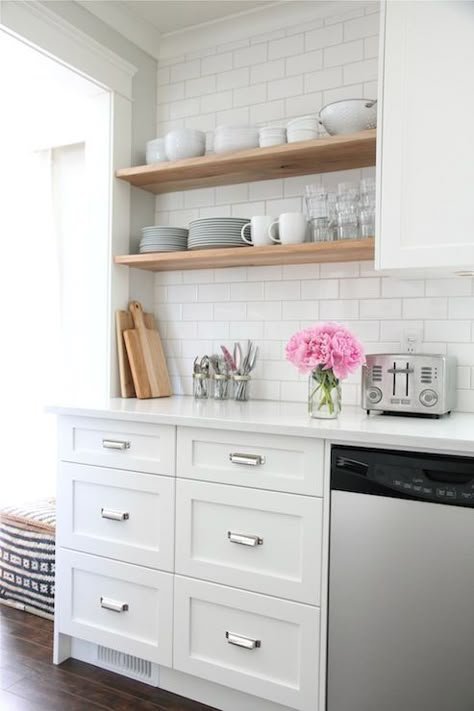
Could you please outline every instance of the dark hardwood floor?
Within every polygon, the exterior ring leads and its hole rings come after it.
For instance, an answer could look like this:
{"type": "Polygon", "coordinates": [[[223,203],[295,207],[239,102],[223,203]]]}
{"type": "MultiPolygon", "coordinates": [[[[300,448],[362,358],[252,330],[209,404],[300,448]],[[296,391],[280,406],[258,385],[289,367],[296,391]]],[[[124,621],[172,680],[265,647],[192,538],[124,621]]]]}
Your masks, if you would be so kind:
{"type": "Polygon", "coordinates": [[[0,711],[93,711],[97,709],[116,711],[217,711],[210,707],[75,660],[68,660],[59,667],[52,664],[52,643],[53,627],[52,622],[5,606],[0,604],[0,711]]]}

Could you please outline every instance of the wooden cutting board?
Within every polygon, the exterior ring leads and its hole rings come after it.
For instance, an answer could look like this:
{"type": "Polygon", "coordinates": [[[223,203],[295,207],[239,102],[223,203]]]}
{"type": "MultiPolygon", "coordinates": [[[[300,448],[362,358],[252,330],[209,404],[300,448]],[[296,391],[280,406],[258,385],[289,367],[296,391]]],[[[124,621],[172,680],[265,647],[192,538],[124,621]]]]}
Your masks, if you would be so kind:
{"type": "MultiPolygon", "coordinates": [[[[117,344],[117,350],[119,370],[121,398],[135,398],[136,394],[124,339],[124,331],[133,329],[134,325],[131,312],[123,310],[117,310],[115,316],[117,344]]],[[[145,326],[150,329],[155,329],[155,322],[153,314],[144,313],[144,318],[145,326]]]]}
{"type": "Polygon", "coordinates": [[[155,328],[146,328],[142,307],[139,302],[133,301],[128,306],[133,319],[134,329],[124,331],[124,338],[137,398],[165,397],[170,396],[172,392],[165,358],[159,334],[155,328]]]}

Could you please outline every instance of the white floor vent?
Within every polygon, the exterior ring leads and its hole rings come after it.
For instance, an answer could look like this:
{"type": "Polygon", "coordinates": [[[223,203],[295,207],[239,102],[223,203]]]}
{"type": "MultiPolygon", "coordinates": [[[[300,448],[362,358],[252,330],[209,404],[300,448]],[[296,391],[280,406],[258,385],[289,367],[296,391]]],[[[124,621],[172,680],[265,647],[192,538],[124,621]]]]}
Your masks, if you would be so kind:
{"type": "Polygon", "coordinates": [[[152,678],[153,666],[151,662],[137,657],[108,648],[104,646],[97,645],[97,660],[101,667],[106,667],[112,671],[129,676],[144,682],[148,683],[152,682],[152,678]]]}

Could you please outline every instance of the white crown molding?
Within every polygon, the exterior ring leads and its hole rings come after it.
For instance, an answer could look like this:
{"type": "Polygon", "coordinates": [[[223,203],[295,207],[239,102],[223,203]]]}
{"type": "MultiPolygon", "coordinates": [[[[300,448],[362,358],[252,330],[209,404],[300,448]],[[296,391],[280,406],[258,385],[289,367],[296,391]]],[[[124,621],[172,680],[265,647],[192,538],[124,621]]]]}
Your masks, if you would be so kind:
{"type": "Polygon", "coordinates": [[[220,44],[236,41],[249,37],[295,26],[336,14],[342,14],[368,3],[361,0],[286,0],[282,2],[276,2],[261,8],[256,8],[173,32],[161,35],[159,54],[159,59],[166,59],[181,56],[220,44]]]}
{"type": "Polygon", "coordinates": [[[57,61],[102,87],[113,91],[131,100],[132,96],[132,80],[137,68],[65,20],[38,0],[0,0],[0,29],[15,35],[22,41],[26,41],[57,61]]]}
{"type": "Polygon", "coordinates": [[[159,57],[160,33],[156,27],[130,11],[119,3],[108,0],[75,0],[79,5],[105,23],[141,49],[156,59],[159,57]]]}

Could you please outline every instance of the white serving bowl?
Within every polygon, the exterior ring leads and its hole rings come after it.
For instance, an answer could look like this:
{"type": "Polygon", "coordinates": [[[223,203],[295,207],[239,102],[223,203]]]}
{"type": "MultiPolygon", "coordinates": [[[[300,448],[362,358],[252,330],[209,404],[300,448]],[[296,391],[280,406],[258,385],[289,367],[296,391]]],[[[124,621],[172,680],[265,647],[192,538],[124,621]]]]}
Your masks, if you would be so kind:
{"type": "Polygon", "coordinates": [[[376,128],[377,118],[377,104],[376,100],[362,99],[348,99],[331,103],[325,106],[320,110],[319,117],[321,123],[330,135],[347,134],[370,129],[376,128]]]}
{"type": "Polygon", "coordinates": [[[163,162],[168,160],[166,153],[165,146],[165,138],[157,138],[150,141],[146,143],[146,163],[149,164],[163,162]]]}
{"type": "Polygon", "coordinates": [[[165,139],[165,146],[166,154],[169,160],[177,160],[205,155],[205,150],[206,137],[204,132],[195,129],[187,128],[180,128],[167,133],[165,139]]]}
{"type": "Polygon", "coordinates": [[[318,138],[318,129],[312,129],[288,128],[287,137],[288,143],[310,140],[318,138]]]}

